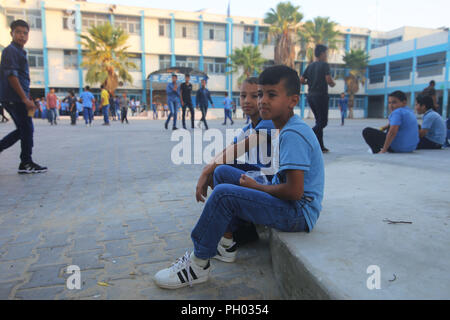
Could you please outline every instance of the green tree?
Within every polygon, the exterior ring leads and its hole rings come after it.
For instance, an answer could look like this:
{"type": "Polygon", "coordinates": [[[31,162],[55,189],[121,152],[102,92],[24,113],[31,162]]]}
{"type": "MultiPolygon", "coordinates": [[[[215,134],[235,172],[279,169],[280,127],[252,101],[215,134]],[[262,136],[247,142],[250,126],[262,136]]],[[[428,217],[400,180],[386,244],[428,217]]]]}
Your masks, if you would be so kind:
{"type": "Polygon", "coordinates": [[[353,118],[353,114],[354,98],[355,94],[359,91],[359,84],[364,85],[366,80],[365,73],[369,63],[369,56],[364,50],[358,49],[360,50],[352,50],[346,53],[343,57],[345,64],[345,68],[349,70],[349,74],[345,77],[345,81],[347,89],[347,93],[349,96],[349,118],[353,118]]]}
{"type": "Polygon", "coordinates": [[[263,58],[259,48],[251,45],[250,46],[246,46],[241,49],[237,48],[234,51],[229,57],[231,62],[228,66],[233,69],[228,73],[238,73],[240,69],[243,69],[243,73],[239,76],[238,81],[239,85],[246,79],[252,76],[255,72],[260,73],[264,64],[266,60],[263,58]]]}
{"type": "Polygon", "coordinates": [[[311,63],[314,59],[314,49],[316,45],[321,44],[325,45],[332,51],[337,49],[338,37],[340,33],[336,29],[337,24],[334,22],[329,20],[329,17],[317,17],[312,20],[307,21],[300,29],[298,33],[300,40],[301,49],[300,54],[304,60],[308,60],[311,63]]]}
{"type": "Polygon", "coordinates": [[[277,4],[276,9],[271,8],[269,12],[267,12],[264,21],[265,23],[270,24],[269,31],[269,38],[275,40],[274,59],[275,64],[282,64],[294,68],[295,66],[295,37],[300,25],[300,21],[303,19],[303,15],[299,10],[301,6],[294,6],[290,1],[277,4]]]}
{"type": "Polygon", "coordinates": [[[114,93],[119,84],[120,80],[131,84],[133,80],[128,70],[137,68],[135,64],[129,61],[126,51],[129,47],[125,46],[129,36],[123,29],[115,27],[108,23],[90,28],[87,35],[81,35],[83,47],[86,51],[82,65],[83,67],[87,68],[86,82],[91,85],[97,83],[103,84],[109,92],[114,93]]]}

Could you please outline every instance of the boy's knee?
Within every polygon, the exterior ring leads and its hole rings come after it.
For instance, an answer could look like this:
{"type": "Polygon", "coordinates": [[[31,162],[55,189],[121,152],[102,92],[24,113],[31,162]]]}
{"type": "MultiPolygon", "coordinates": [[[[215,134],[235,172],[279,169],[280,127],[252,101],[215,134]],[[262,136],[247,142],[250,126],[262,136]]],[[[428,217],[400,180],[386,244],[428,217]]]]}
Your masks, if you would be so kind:
{"type": "Polygon", "coordinates": [[[226,175],[226,170],[225,165],[219,165],[214,171],[213,178],[214,176],[214,184],[215,186],[220,184],[224,182],[224,178],[226,175]]]}

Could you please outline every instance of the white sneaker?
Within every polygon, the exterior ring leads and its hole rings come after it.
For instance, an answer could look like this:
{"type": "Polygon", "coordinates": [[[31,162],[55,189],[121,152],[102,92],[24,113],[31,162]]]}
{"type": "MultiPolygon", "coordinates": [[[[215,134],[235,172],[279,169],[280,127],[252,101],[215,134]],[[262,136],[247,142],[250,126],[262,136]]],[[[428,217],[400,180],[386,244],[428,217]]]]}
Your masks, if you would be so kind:
{"type": "Polygon", "coordinates": [[[217,255],[212,258],[216,259],[222,261],[222,262],[231,263],[235,262],[237,251],[237,243],[233,243],[229,248],[225,248],[220,243],[217,248],[217,255]]]}
{"type": "Polygon", "coordinates": [[[169,289],[176,289],[206,282],[208,280],[209,274],[211,269],[209,260],[205,268],[203,268],[195,264],[191,259],[190,255],[187,251],[184,256],[180,258],[169,268],[161,270],[155,275],[154,279],[157,285],[162,288],[169,289]]]}

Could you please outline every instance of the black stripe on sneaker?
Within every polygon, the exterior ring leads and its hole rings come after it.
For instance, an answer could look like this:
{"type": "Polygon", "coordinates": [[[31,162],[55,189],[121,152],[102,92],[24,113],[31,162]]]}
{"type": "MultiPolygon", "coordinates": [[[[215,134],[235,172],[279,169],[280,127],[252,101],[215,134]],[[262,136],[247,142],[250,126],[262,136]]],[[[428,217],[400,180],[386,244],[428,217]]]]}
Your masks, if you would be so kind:
{"type": "Polygon", "coordinates": [[[189,267],[190,271],[190,273],[194,279],[194,280],[198,280],[196,279],[198,278],[191,267],[189,267]]]}
{"type": "Polygon", "coordinates": [[[184,283],[186,282],[183,277],[182,278],[181,272],[178,272],[177,274],[181,282],[184,283]]]}
{"type": "Polygon", "coordinates": [[[226,252],[230,252],[228,253],[235,252],[237,249],[237,243],[236,243],[231,247],[226,249],[226,252]]]}
{"type": "Polygon", "coordinates": [[[220,250],[217,250],[217,254],[218,256],[222,256],[219,251],[220,250]]]}
{"type": "Polygon", "coordinates": [[[182,271],[186,279],[189,279],[188,274],[186,269],[182,269],[182,271]]]}

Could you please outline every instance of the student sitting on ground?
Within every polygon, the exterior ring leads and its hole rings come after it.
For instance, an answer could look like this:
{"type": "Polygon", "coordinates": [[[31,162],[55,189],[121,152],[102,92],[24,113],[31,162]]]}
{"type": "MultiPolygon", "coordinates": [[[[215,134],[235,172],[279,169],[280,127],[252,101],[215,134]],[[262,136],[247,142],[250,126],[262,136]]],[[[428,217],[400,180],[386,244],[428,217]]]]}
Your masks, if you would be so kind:
{"type": "Polygon", "coordinates": [[[417,149],[441,149],[446,141],[446,130],[444,121],[442,118],[434,109],[435,104],[431,96],[419,95],[416,99],[416,110],[418,114],[423,114],[423,122],[422,126],[419,131],[419,136],[420,140],[417,149]]]}
{"type": "Polygon", "coordinates": [[[380,153],[393,152],[404,153],[411,152],[415,150],[419,141],[418,129],[418,125],[416,117],[412,110],[407,105],[407,98],[404,92],[400,91],[395,91],[389,95],[389,109],[392,113],[389,117],[389,125],[383,127],[379,130],[372,128],[364,128],[362,135],[374,154],[380,153]],[[388,130],[387,134],[383,131],[388,130]]]}
{"type": "MultiPolygon", "coordinates": [[[[227,159],[227,164],[246,172],[253,171],[261,171],[262,168],[267,168],[271,167],[270,159],[264,159],[264,156],[271,156],[271,130],[275,129],[272,120],[263,120],[259,114],[258,103],[258,78],[249,78],[242,83],[240,94],[240,101],[244,114],[250,117],[251,123],[245,126],[234,139],[234,145],[229,147],[233,151],[227,159]],[[244,151],[247,157],[245,163],[238,163],[237,158],[241,156],[244,151]],[[237,145],[244,142],[246,148],[237,149],[237,145]],[[250,146],[251,142],[256,142],[258,145],[250,146]],[[267,150],[267,155],[263,154],[262,149],[267,150]],[[260,145],[265,143],[265,149],[260,145]],[[237,157],[233,156],[235,152],[237,157]]],[[[258,235],[254,224],[248,222],[238,218],[234,233],[226,233],[219,243],[219,249],[216,258],[222,261],[226,260],[230,260],[234,261],[235,254],[234,250],[238,247],[250,242],[258,240],[258,235]]],[[[199,202],[202,198],[202,194],[206,196],[207,186],[214,187],[213,179],[215,170],[220,164],[220,160],[226,152],[226,148],[221,155],[204,168],[198,181],[196,197],[199,202]]],[[[236,178],[235,184],[239,184],[239,177],[236,178]]],[[[267,179],[271,180],[273,176],[268,175],[267,179]]]]}
{"type": "MultiPolygon", "coordinates": [[[[214,173],[214,189],[207,201],[200,218],[191,235],[194,246],[194,251],[185,255],[179,259],[169,268],[159,271],[155,276],[155,283],[162,288],[175,289],[207,281],[211,270],[210,259],[216,255],[221,237],[231,229],[236,218],[277,229],[284,232],[311,232],[317,221],[321,210],[324,187],[324,166],[322,152],[316,136],[310,127],[294,114],[294,107],[299,103],[300,80],[296,71],[286,66],[274,66],[266,69],[259,77],[259,105],[261,117],[265,120],[272,120],[276,128],[280,130],[278,148],[275,149],[272,161],[279,168],[270,185],[261,185],[245,175],[245,171],[225,165],[217,168],[214,173]]],[[[204,201],[203,196],[207,196],[205,189],[200,200],[204,201]]],[[[228,159],[225,154],[222,160],[228,159]]]]}

